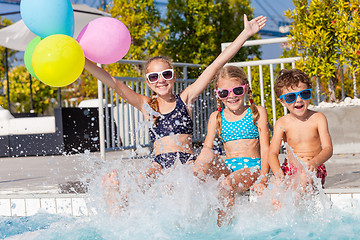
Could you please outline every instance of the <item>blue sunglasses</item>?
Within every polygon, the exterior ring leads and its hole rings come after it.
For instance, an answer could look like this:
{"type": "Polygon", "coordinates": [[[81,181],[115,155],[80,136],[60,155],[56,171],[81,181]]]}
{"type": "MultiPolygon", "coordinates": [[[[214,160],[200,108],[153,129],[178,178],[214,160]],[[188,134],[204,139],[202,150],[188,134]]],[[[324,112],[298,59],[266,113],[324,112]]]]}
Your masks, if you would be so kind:
{"type": "Polygon", "coordinates": [[[287,104],[290,104],[296,101],[297,97],[297,96],[301,96],[299,97],[304,100],[308,100],[311,99],[312,95],[312,89],[307,89],[297,92],[293,92],[285,94],[280,96],[279,99],[283,98],[287,104]]]}

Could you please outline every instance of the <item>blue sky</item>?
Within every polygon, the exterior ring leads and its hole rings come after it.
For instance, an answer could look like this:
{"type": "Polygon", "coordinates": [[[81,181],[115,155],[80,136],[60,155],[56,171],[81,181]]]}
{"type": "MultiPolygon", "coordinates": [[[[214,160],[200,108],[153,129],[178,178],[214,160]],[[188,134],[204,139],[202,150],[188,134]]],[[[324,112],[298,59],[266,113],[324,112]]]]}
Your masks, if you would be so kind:
{"type": "MultiPolygon", "coordinates": [[[[268,17],[268,21],[265,30],[277,32],[279,28],[279,24],[287,21],[283,16],[283,12],[288,9],[292,9],[294,8],[293,4],[291,0],[252,0],[251,2],[254,9],[254,15],[256,16],[263,15],[268,17]]],[[[280,44],[272,44],[268,45],[263,45],[261,49],[263,53],[262,56],[263,59],[267,59],[276,58],[282,53],[282,49],[280,48],[280,44]]],[[[0,3],[0,13],[9,12],[19,11],[19,5],[9,4],[0,3]]],[[[86,3],[93,7],[97,7],[102,0],[73,0],[71,1],[79,4],[86,3]]],[[[154,0],[158,5],[160,9],[164,9],[166,6],[167,0],[154,0]]],[[[7,15],[6,17],[14,21],[18,21],[21,17],[19,13],[14,15],[7,15]]],[[[262,35],[262,38],[272,38],[276,36],[272,36],[262,35]]],[[[106,2],[110,2],[110,0],[106,0],[106,2]]]]}

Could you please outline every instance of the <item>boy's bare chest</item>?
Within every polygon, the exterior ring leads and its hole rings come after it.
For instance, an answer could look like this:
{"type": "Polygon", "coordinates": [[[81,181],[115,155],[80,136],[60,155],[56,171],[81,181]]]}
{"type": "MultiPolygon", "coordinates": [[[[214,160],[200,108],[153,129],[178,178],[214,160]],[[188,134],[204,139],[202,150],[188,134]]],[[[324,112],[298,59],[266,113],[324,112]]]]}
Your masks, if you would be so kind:
{"type": "Polygon", "coordinates": [[[319,140],[319,135],[317,125],[313,123],[310,121],[303,122],[299,121],[289,121],[286,126],[285,129],[284,133],[285,133],[286,140],[290,145],[295,144],[311,144],[319,140]]]}

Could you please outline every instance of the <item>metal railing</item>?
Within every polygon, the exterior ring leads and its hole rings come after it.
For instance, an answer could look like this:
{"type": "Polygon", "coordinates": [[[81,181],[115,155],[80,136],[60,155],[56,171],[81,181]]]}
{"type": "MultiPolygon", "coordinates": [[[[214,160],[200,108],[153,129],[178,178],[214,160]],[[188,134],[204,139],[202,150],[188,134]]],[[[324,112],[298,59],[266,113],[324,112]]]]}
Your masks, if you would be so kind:
{"type": "MultiPolygon", "coordinates": [[[[100,81],[98,85],[99,97],[99,106],[109,106],[104,108],[99,108],[100,124],[100,145],[101,157],[105,160],[105,150],[128,149],[134,149],[138,146],[150,146],[148,131],[149,126],[145,122],[144,117],[140,111],[128,104],[122,99],[111,89],[106,86],[103,93],[103,85],[100,81]]],[[[282,70],[287,63],[294,69],[295,63],[299,58],[281,58],[279,59],[240,62],[227,64],[244,68],[248,75],[250,87],[254,86],[254,81],[259,81],[260,85],[259,89],[253,89],[253,92],[260,93],[260,105],[265,106],[265,102],[271,97],[272,120],[274,124],[278,116],[276,114],[276,97],[273,89],[275,74],[274,70],[277,64],[282,70]],[[264,78],[270,78],[270,87],[271,91],[267,93],[264,87],[264,78]],[[253,76],[258,70],[258,80],[253,76]]],[[[194,133],[193,138],[194,141],[202,141],[205,139],[208,116],[216,109],[216,102],[214,92],[210,86],[199,97],[194,103],[193,112],[194,133]]],[[[183,78],[176,81],[174,88],[175,94],[179,93],[189,85],[195,81],[195,79],[187,79],[188,73],[188,67],[194,67],[198,68],[202,65],[195,64],[175,63],[174,66],[182,68],[183,78]]],[[[115,78],[122,81],[128,86],[138,93],[149,96],[151,91],[146,84],[143,78],[117,77],[115,78]]],[[[146,61],[141,61],[121,60],[120,64],[144,64],[146,61]]],[[[283,112],[286,113],[286,108],[283,112]]]]}
{"type": "MultiPolygon", "coordinates": [[[[227,65],[230,65],[244,68],[248,75],[248,79],[249,83],[251,89],[256,92],[256,91],[260,92],[260,100],[261,98],[260,105],[265,107],[265,102],[267,99],[265,98],[264,77],[266,75],[270,77],[270,88],[271,90],[269,94],[271,95],[271,99],[272,119],[274,125],[277,119],[276,112],[276,96],[274,90],[275,73],[274,69],[278,63],[280,65],[280,69],[284,69],[286,64],[291,64],[291,68],[295,68],[295,62],[301,58],[295,57],[293,58],[284,58],[265,60],[252,61],[232,63],[228,63],[227,65]],[[259,73],[260,89],[253,89],[252,86],[253,77],[254,67],[259,69],[259,73]],[[264,72],[264,66],[268,66],[269,72],[264,72]]],[[[287,114],[287,110],[284,106],[284,113],[287,114]]]]}
{"type": "MultiPolygon", "coordinates": [[[[105,159],[105,150],[130,149],[134,149],[139,146],[146,147],[150,146],[150,141],[148,133],[149,127],[143,115],[139,110],[127,103],[111,89],[107,86],[98,81],[98,91],[99,107],[99,116],[100,146],[101,158],[105,159]]],[[[208,116],[216,108],[212,100],[216,98],[210,85],[198,98],[194,103],[193,110],[193,118],[194,128],[193,141],[202,141],[205,136],[208,116]]],[[[199,68],[203,66],[198,64],[178,63],[174,63],[174,68],[181,68],[182,72],[182,78],[176,80],[174,87],[174,93],[178,94],[196,80],[194,79],[188,79],[188,72],[189,68],[199,68]]],[[[151,91],[145,82],[144,78],[118,77],[114,77],[121,81],[136,92],[146,96],[151,96],[151,91]]],[[[127,60],[120,60],[119,63],[124,64],[144,65],[147,61],[127,60]]]]}

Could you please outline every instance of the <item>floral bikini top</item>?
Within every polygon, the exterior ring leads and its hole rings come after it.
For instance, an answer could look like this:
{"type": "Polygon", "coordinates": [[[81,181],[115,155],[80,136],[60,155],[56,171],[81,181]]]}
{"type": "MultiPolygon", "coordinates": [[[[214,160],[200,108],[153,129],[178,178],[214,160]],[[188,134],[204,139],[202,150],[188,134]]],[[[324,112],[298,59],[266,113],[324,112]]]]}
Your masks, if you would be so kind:
{"type": "Polygon", "coordinates": [[[157,139],[174,134],[188,134],[193,135],[193,123],[184,102],[181,99],[179,95],[176,95],[176,106],[174,110],[169,113],[165,114],[161,114],[158,120],[156,125],[149,129],[150,138],[153,143],[157,139]]]}

